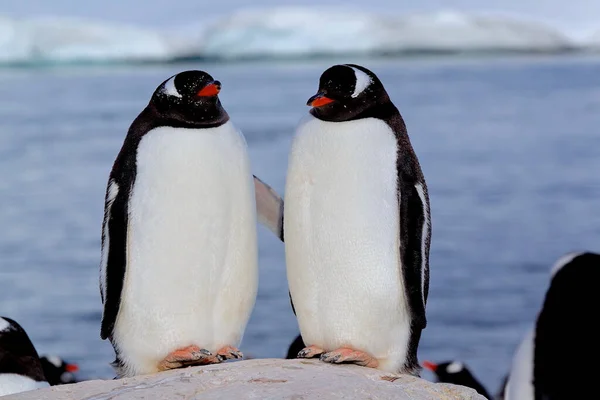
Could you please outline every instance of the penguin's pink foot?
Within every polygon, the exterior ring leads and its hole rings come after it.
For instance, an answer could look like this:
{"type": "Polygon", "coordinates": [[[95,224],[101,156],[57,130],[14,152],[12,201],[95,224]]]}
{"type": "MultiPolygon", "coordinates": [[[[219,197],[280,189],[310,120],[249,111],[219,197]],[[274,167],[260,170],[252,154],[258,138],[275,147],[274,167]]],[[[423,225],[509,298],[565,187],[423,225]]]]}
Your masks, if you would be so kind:
{"type": "Polygon", "coordinates": [[[231,359],[241,359],[244,357],[242,352],[238,349],[236,347],[230,346],[225,346],[218,350],[217,352],[217,356],[221,361],[231,359]]]}
{"type": "Polygon", "coordinates": [[[299,358],[314,358],[319,356],[325,352],[324,349],[318,347],[313,345],[311,345],[306,347],[299,352],[297,356],[299,358]]]}
{"type": "Polygon", "coordinates": [[[321,355],[320,360],[325,362],[339,364],[345,363],[350,364],[355,364],[366,367],[373,368],[377,368],[379,364],[375,358],[364,352],[355,350],[348,348],[341,348],[321,355]]]}
{"type": "Polygon", "coordinates": [[[174,351],[165,357],[158,365],[158,369],[162,371],[179,368],[197,365],[215,364],[222,362],[219,358],[215,356],[209,351],[205,349],[200,349],[198,346],[193,345],[174,351]]]}

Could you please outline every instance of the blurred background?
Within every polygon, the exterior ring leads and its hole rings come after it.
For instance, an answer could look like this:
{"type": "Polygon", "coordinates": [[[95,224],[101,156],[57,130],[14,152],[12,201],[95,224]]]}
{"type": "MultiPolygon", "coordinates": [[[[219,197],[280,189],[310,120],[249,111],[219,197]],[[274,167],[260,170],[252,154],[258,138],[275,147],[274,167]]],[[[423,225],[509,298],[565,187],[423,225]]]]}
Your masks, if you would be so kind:
{"type": "MultiPolygon", "coordinates": [[[[80,378],[112,378],[112,346],[99,338],[101,311],[98,280],[103,199],[109,172],[132,120],[144,108],[156,87],[169,76],[187,69],[205,69],[224,84],[220,97],[235,124],[246,134],[255,173],[283,194],[289,146],[297,122],[308,110],[304,103],[315,92],[321,71],[336,63],[358,63],[376,72],[403,115],[429,185],[433,226],[430,297],[427,310],[429,322],[419,349],[420,360],[463,359],[485,386],[495,392],[508,369],[516,346],[535,319],[549,281],[549,268],[558,257],[572,250],[599,251],[600,232],[600,134],[600,4],[584,0],[506,0],[495,7],[476,0],[367,1],[306,1],[283,7],[278,0],[259,0],[249,9],[242,0],[199,1],[127,0],[83,3],[75,0],[2,0],[0,10],[0,314],[16,319],[27,331],[41,354],[54,353],[80,365],[80,378]]],[[[283,245],[264,228],[259,227],[261,284],[256,306],[241,348],[250,357],[283,357],[298,331],[287,293],[283,245]]]]}

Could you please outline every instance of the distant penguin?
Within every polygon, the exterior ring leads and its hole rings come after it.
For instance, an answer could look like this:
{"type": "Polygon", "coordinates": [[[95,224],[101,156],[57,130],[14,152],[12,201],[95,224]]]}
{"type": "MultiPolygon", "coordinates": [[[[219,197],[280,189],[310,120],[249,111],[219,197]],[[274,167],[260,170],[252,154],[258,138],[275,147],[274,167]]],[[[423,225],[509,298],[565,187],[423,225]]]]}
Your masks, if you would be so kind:
{"type": "Polygon", "coordinates": [[[222,85],[204,71],[185,71],[171,77],[159,85],[147,106],[132,123],[110,174],[105,200],[105,213],[102,230],[102,251],[100,289],[104,307],[100,337],[110,339],[116,354],[114,365],[119,377],[138,375],[193,365],[209,364],[243,357],[238,348],[255,302],[258,281],[255,191],[245,137],[231,122],[217,97],[222,85]]]}
{"type": "Polygon", "coordinates": [[[301,335],[298,335],[295,339],[290,345],[287,352],[286,359],[293,359],[297,358],[298,354],[305,346],[304,342],[302,339],[301,335]]]}
{"type": "Polygon", "coordinates": [[[78,364],[68,363],[60,357],[55,355],[47,355],[40,358],[45,377],[51,386],[74,383],[78,382],[74,374],[79,370],[78,364]]]}
{"type": "Polygon", "coordinates": [[[388,371],[420,375],[417,351],[422,329],[426,326],[425,310],[429,286],[430,210],[427,187],[419,162],[410,142],[403,119],[376,75],[364,67],[348,64],[332,66],[321,75],[318,92],[308,100],[310,115],[297,129],[290,152],[285,194],[284,229],[287,272],[290,292],[302,337],[307,346],[298,356],[306,358],[319,357],[323,361],[333,363],[352,363],[388,371]]]}
{"type": "Polygon", "coordinates": [[[0,317],[0,396],[8,395],[50,386],[46,380],[37,351],[31,341],[24,329],[15,321],[6,317],[0,317]]]}
{"type": "Polygon", "coordinates": [[[472,388],[487,399],[492,399],[492,398],[480,382],[476,379],[472,373],[464,363],[457,361],[448,361],[440,363],[434,363],[430,361],[424,361],[423,366],[434,373],[438,381],[439,382],[460,385],[472,388]]]}
{"type": "Polygon", "coordinates": [[[567,254],[559,259],[552,268],[550,282],[544,301],[533,328],[528,332],[516,351],[505,391],[505,400],[538,400],[589,399],[598,397],[596,361],[600,358],[600,325],[597,320],[600,315],[600,298],[598,294],[598,286],[600,282],[600,254],[584,252],[567,254]]]}

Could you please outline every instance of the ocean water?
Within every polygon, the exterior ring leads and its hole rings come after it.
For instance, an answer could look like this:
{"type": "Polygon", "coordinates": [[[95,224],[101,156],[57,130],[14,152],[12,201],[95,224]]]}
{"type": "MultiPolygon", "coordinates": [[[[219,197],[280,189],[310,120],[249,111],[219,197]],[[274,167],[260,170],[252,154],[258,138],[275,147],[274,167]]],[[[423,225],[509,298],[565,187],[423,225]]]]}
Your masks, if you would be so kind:
{"type": "MultiPolygon", "coordinates": [[[[103,200],[108,174],[131,121],[144,108],[156,86],[170,75],[186,69],[204,69],[223,82],[222,101],[233,120],[246,135],[255,173],[283,194],[288,152],[295,125],[308,111],[305,102],[316,90],[320,72],[336,62],[356,62],[376,71],[404,117],[430,189],[433,228],[430,295],[427,309],[429,324],[423,334],[418,356],[438,362],[450,358],[463,360],[493,393],[508,369],[514,349],[534,319],[546,289],[552,262],[571,250],[600,250],[600,132],[600,59],[592,57],[517,57],[312,60],[303,62],[203,63],[159,65],[0,69],[0,301],[0,314],[14,318],[24,326],[41,354],[54,353],[81,365],[81,378],[111,378],[112,346],[99,338],[101,311],[98,278],[103,200]]],[[[287,293],[283,245],[265,228],[259,227],[261,283],[257,302],[241,348],[249,357],[283,357],[298,331],[287,293]]]]}

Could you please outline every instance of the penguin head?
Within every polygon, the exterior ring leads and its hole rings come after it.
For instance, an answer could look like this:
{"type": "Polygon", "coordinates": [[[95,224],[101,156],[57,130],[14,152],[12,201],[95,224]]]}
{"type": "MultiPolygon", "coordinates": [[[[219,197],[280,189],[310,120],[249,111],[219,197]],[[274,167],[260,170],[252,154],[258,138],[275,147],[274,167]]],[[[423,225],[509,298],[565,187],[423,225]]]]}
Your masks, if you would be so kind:
{"type": "Polygon", "coordinates": [[[68,363],[60,357],[55,355],[47,355],[40,358],[43,370],[49,384],[53,386],[63,384],[73,383],[77,382],[74,373],[79,370],[78,364],[68,363]]]}
{"type": "Polygon", "coordinates": [[[459,361],[448,361],[437,364],[429,361],[424,361],[423,366],[435,374],[439,382],[454,384],[465,386],[475,389],[480,394],[486,398],[491,398],[488,392],[467,367],[466,365],[459,361]]]}
{"type": "Polygon", "coordinates": [[[424,361],[423,366],[427,369],[433,372],[438,378],[441,382],[445,382],[452,383],[461,381],[463,377],[472,377],[471,373],[465,366],[462,362],[456,361],[450,361],[439,363],[438,364],[428,361],[424,361]]]}
{"type": "Polygon", "coordinates": [[[167,125],[190,127],[215,127],[227,122],[229,118],[222,106],[218,97],[222,84],[204,71],[194,70],[188,70],[172,76],[160,84],[154,92],[149,104],[167,125]]]}
{"type": "Polygon", "coordinates": [[[327,121],[340,122],[361,118],[367,111],[381,104],[390,103],[389,97],[378,77],[371,71],[361,66],[353,64],[344,64],[330,67],[321,76],[317,93],[308,100],[307,105],[311,107],[311,114],[317,118],[327,121]]]}

